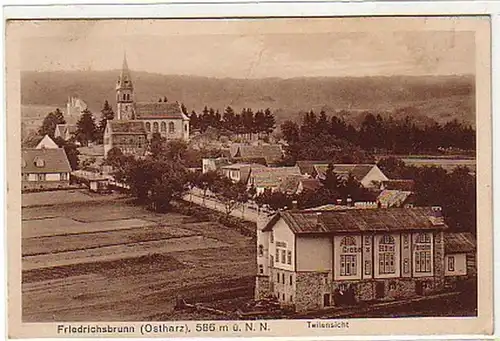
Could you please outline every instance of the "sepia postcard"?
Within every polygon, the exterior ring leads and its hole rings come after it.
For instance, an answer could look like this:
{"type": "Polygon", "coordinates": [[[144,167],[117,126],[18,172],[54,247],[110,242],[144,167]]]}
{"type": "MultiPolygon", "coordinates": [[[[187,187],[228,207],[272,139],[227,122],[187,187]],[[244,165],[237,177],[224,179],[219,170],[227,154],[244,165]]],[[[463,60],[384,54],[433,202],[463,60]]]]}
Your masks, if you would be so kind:
{"type": "Polygon", "coordinates": [[[9,19],[6,23],[8,310],[9,338],[191,337],[234,337],[468,334],[493,334],[493,236],[492,213],[491,53],[490,16],[364,17],[278,18],[223,18],[9,19]]]}

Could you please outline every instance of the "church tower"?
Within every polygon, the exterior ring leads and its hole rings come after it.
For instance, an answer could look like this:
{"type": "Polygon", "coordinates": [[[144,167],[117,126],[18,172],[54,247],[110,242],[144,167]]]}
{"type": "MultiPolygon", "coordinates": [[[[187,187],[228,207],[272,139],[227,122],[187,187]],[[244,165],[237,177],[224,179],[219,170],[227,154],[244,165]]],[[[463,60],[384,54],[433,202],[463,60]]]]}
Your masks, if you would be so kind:
{"type": "Polygon", "coordinates": [[[134,97],[133,86],[129,71],[127,62],[126,55],[124,55],[123,63],[121,72],[116,85],[117,114],[117,120],[131,120],[135,118],[134,111],[134,97]]]}

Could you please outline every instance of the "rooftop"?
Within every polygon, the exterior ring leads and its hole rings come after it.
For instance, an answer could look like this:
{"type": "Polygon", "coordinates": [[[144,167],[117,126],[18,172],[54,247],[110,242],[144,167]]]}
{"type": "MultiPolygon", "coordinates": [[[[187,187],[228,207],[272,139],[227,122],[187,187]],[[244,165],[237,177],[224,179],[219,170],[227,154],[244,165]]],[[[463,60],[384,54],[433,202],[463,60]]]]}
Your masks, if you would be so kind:
{"type": "Polygon", "coordinates": [[[328,234],[343,233],[376,232],[409,231],[427,230],[446,229],[447,227],[442,221],[438,222],[434,219],[432,219],[435,212],[432,207],[418,207],[414,208],[365,209],[354,209],[326,211],[295,211],[291,210],[278,212],[267,224],[263,230],[271,230],[276,222],[281,218],[285,221],[292,231],[296,234],[328,234]]]}
{"type": "Polygon", "coordinates": [[[106,123],[110,126],[112,134],[139,134],[146,135],[144,124],[142,121],[128,120],[111,120],[106,123]]]}
{"type": "Polygon", "coordinates": [[[447,233],[444,238],[445,246],[445,253],[465,253],[472,252],[476,250],[476,241],[472,234],[467,232],[458,232],[460,233],[453,232],[455,233],[447,233]]]}
{"type": "Polygon", "coordinates": [[[237,144],[233,144],[230,148],[230,154],[232,158],[238,158],[251,159],[264,158],[267,163],[280,160],[284,156],[280,145],[256,145],[258,146],[251,145],[237,144]]]}
{"type": "Polygon", "coordinates": [[[189,118],[183,114],[179,103],[175,102],[139,102],[135,104],[135,113],[137,119],[179,119],[188,120],[189,118]]]}
{"type": "Polygon", "coordinates": [[[66,154],[63,148],[59,148],[55,149],[22,149],[22,164],[21,173],[64,173],[71,172],[71,167],[66,154]]]}
{"type": "Polygon", "coordinates": [[[286,177],[296,175],[300,175],[300,168],[296,167],[262,167],[253,169],[250,176],[252,183],[255,187],[260,187],[269,188],[278,187],[282,181],[286,180],[286,177]]]}

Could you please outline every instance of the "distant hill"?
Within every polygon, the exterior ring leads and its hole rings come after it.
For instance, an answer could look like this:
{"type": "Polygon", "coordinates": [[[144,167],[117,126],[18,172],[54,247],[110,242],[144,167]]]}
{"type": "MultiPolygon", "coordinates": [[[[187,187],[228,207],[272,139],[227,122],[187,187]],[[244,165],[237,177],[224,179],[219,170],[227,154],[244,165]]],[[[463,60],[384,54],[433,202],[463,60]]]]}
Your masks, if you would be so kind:
{"type": "MultiPolygon", "coordinates": [[[[132,72],[137,101],[157,101],[159,97],[167,96],[169,101],[178,101],[184,103],[190,112],[194,108],[199,114],[205,105],[221,111],[229,104],[238,111],[245,107],[256,109],[272,108],[279,122],[288,119],[295,119],[302,113],[312,109],[318,112],[323,109],[330,114],[343,109],[349,109],[348,121],[360,122],[359,113],[365,110],[381,112],[409,106],[419,109],[413,112],[424,121],[428,118],[441,122],[455,119],[475,125],[475,80],[473,76],[434,76],[416,77],[404,76],[349,78],[303,78],[281,79],[277,78],[255,79],[222,79],[192,76],[165,75],[142,72],[132,72]]],[[[68,95],[78,96],[86,102],[94,113],[99,112],[105,99],[115,106],[115,84],[119,71],[109,71],[47,72],[23,72],[21,76],[21,100],[23,105],[29,106],[33,105],[65,108],[68,95]]]]}

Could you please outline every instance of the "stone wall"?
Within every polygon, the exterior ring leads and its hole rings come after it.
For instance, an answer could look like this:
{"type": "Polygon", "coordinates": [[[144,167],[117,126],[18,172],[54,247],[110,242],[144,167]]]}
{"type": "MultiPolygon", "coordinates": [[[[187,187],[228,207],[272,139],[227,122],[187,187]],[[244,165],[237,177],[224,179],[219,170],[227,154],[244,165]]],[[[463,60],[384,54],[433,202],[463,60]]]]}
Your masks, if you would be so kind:
{"type": "Polygon", "coordinates": [[[255,295],[255,299],[258,300],[263,299],[271,294],[270,285],[268,276],[256,276],[255,295]]]}
{"type": "Polygon", "coordinates": [[[438,288],[444,286],[445,268],[445,262],[444,239],[444,235],[442,231],[435,233],[434,240],[434,276],[435,280],[433,284],[438,288]]]}
{"type": "Polygon", "coordinates": [[[296,310],[299,311],[318,310],[323,308],[323,295],[328,294],[332,295],[331,286],[329,282],[331,277],[331,273],[313,272],[298,272],[296,275],[296,297],[295,302],[296,310]]]}

